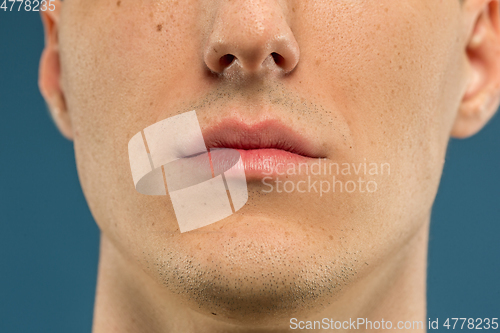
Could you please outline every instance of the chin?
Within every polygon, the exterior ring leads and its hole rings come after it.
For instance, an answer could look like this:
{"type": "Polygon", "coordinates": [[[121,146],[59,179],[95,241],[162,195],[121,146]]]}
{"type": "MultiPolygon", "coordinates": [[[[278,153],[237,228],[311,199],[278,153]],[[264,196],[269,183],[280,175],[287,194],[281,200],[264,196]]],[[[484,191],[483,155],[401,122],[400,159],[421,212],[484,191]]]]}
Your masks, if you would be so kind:
{"type": "Polygon", "coordinates": [[[154,266],[162,284],[193,310],[204,315],[233,324],[260,326],[272,326],[278,323],[287,324],[291,317],[299,315],[303,317],[320,311],[341,293],[345,285],[353,281],[357,274],[356,259],[358,254],[340,254],[340,250],[325,251],[322,242],[308,242],[300,231],[284,227],[282,221],[265,221],[256,217],[241,217],[216,232],[215,228],[184,234],[179,238],[156,259],[154,266]]]}
{"type": "Polygon", "coordinates": [[[240,264],[227,265],[219,262],[208,265],[203,265],[194,258],[178,260],[178,264],[166,263],[162,270],[169,266],[178,268],[162,272],[162,284],[179,297],[194,311],[233,324],[251,324],[255,326],[277,325],[276,323],[286,323],[291,317],[299,315],[304,316],[321,311],[335,295],[340,293],[345,280],[337,273],[341,271],[335,266],[321,265],[322,272],[315,266],[300,266],[299,261],[268,259],[244,267],[240,264]],[[266,267],[273,267],[272,271],[266,267]]]}

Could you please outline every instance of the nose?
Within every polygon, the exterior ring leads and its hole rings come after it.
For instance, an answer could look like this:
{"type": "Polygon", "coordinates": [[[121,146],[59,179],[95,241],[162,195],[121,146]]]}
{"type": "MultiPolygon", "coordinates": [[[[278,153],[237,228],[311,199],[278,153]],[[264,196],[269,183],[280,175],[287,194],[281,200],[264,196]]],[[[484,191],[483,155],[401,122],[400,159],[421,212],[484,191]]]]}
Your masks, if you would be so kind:
{"type": "Polygon", "coordinates": [[[248,75],[256,74],[266,71],[288,74],[298,65],[300,52],[298,44],[292,31],[286,20],[286,13],[276,0],[228,0],[219,2],[218,6],[215,10],[212,30],[208,37],[204,52],[204,62],[211,71],[218,74],[237,72],[248,75]]]}

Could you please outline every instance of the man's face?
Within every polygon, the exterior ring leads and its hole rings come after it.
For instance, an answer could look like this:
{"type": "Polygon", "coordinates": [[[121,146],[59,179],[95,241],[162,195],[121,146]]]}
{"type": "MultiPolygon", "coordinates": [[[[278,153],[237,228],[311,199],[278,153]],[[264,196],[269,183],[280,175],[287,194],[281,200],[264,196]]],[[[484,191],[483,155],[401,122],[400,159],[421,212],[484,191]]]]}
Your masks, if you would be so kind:
{"type": "MultiPolygon", "coordinates": [[[[401,252],[427,224],[443,165],[446,146],[464,87],[465,67],[459,1],[413,0],[389,1],[321,0],[317,1],[99,0],[66,0],[62,6],[59,35],[62,84],[72,124],[77,164],[82,187],[97,223],[125,259],[165,286],[165,291],[199,312],[245,321],[268,314],[272,318],[318,310],[335,301],[369,274],[379,270],[383,262],[401,252]],[[337,163],[343,171],[343,163],[378,166],[378,172],[323,173],[311,176],[311,181],[332,181],[333,175],[344,184],[353,180],[357,189],[323,193],[303,184],[300,191],[270,191],[259,176],[248,179],[249,201],[240,211],[221,221],[187,233],[180,233],[169,196],[144,196],[135,190],[129,165],[127,146],[132,136],[153,123],[195,109],[203,133],[230,122],[242,122],[250,127],[268,120],[294,131],[324,163],[337,163]],[[376,191],[368,192],[360,180],[376,182],[376,191]],[[227,58],[217,62],[225,54],[236,54],[236,59],[227,58]],[[266,57],[274,51],[283,57],[266,57]]],[[[275,180],[297,182],[308,179],[308,174],[282,176],[274,175],[266,183],[276,185],[275,180]]]]}

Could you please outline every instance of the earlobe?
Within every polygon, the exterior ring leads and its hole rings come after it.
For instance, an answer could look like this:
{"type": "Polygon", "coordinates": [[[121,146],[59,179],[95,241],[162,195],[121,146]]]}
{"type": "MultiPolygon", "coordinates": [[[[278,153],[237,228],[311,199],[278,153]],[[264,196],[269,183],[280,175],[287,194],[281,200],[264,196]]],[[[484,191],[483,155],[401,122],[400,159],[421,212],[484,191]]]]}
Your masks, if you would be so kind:
{"type": "Polygon", "coordinates": [[[469,137],[480,131],[487,123],[495,113],[500,103],[500,10],[498,0],[489,0],[487,1],[476,1],[483,4],[477,10],[475,22],[472,28],[465,51],[469,69],[469,81],[466,91],[463,96],[454,125],[451,132],[451,136],[457,138],[464,138],[469,137]]]}
{"type": "Polygon", "coordinates": [[[57,0],[56,5],[56,10],[52,11],[47,11],[41,12],[41,16],[45,34],[45,46],[41,56],[39,68],[39,78],[38,82],[40,91],[45,100],[54,121],[63,136],[70,140],[73,140],[73,134],[70,117],[66,105],[64,94],[60,84],[61,72],[59,53],[58,34],[58,22],[61,3],[57,0]]]}

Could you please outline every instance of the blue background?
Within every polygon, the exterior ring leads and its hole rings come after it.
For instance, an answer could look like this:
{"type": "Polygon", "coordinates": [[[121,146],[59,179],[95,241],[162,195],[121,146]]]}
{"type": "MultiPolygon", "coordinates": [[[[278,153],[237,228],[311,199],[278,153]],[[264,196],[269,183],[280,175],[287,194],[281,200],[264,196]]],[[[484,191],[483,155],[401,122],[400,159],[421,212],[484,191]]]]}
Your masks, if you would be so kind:
{"type": "MultiPolygon", "coordinates": [[[[43,31],[38,13],[0,12],[0,332],[90,332],[91,328],[98,259],[98,230],[86,204],[77,176],[72,143],[63,139],[51,121],[37,86],[38,62],[43,46],[43,31]]],[[[428,317],[443,319],[447,317],[500,317],[500,217],[500,116],[497,115],[481,133],[471,139],[451,142],[442,181],[433,212],[430,245],[428,284],[428,317]]]]}

